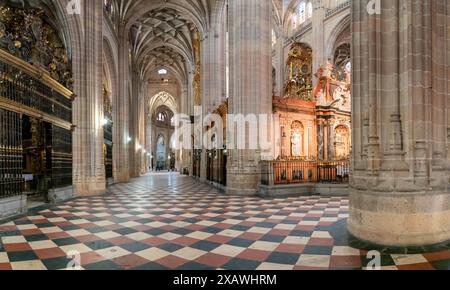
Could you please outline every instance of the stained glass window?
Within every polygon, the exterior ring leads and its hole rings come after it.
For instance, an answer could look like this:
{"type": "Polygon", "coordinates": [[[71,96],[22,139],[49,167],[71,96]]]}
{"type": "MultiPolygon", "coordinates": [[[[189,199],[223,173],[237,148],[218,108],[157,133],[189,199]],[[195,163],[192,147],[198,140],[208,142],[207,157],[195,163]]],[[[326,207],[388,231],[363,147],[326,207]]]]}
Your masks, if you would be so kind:
{"type": "Polygon", "coordinates": [[[312,2],[309,2],[304,1],[300,2],[295,11],[293,18],[293,23],[294,29],[298,27],[304,23],[309,19],[312,17],[313,11],[313,7],[312,2]]]}
{"type": "Polygon", "coordinates": [[[308,2],[307,7],[307,17],[308,19],[312,17],[313,11],[313,7],[312,2],[308,2]]]}
{"type": "Polygon", "coordinates": [[[306,21],[306,4],[307,3],[304,2],[300,3],[297,9],[297,17],[300,25],[306,21]]]}

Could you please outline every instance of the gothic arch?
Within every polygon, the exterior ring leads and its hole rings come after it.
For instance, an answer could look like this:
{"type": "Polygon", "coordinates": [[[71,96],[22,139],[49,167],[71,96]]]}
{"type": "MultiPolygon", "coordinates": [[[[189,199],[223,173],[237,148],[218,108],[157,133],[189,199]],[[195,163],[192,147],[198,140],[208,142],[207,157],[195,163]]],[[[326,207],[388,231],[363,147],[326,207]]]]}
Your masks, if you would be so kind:
{"type": "Polygon", "coordinates": [[[345,42],[350,43],[350,41],[347,41],[339,38],[342,38],[343,34],[347,33],[351,33],[350,31],[351,15],[347,15],[340,21],[339,22],[331,32],[326,42],[326,48],[325,52],[328,59],[333,59],[334,53],[337,47],[341,45],[345,42]]]}
{"type": "Polygon", "coordinates": [[[169,93],[164,91],[161,91],[150,99],[148,103],[149,113],[151,114],[156,111],[159,107],[164,106],[165,106],[171,110],[174,114],[177,114],[178,110],[178,106],[176,101],[174,97],[169,93]]]}
{"type": "Polygon", "coordinates": [[[103,67],[104,81],[108,86],[112,105],[114,103],[118,89],[117,84],[117,77],[118,73],[117,62],[115,61],[117,56],[115,55],[111,45],[108,39],[104,38],[103,43],[103,67]]]}
{"type": "Polygon", "coordinates": [[[276,34],[277,38],[283,33],[283,22],[282,7],[282,3],[278,3],[282,1],[272,0],[273,13],[273,17],[272,21],[273,25],[272,27],[274,30],[276,34]]]}

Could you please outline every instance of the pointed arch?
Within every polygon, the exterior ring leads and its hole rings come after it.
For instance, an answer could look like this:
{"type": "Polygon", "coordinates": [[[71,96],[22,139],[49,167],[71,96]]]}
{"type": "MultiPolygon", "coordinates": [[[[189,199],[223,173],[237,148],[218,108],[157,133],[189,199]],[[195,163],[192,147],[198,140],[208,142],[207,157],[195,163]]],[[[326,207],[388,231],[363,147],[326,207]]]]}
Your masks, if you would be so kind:
{"type": "Polygon", "coordinates": [[[167,107],[175,114],[177,114],[178,110],[178,106],[175,98],[169,93],[165,91],[161,91],[150,99],[148,104],[149,112],[152,113],[157,109],[162,106],[166,106],[167,107]]]}

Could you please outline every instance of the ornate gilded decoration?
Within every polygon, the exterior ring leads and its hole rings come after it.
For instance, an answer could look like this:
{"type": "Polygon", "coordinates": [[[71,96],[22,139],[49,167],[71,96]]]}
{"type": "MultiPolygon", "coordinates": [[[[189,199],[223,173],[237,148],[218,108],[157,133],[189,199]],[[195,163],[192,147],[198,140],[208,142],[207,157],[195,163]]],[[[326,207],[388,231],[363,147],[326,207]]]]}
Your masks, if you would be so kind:
{"type": "Polygon", "coordinates": [[[28,63],[0,49],[0,65],[4,68],[0,73],[0,108],[39,119],[56,125],[67,130],[71,130],[72,126],[72,117],[71,108],[74,97],[73,93],[51,77],[47,72],[28,63]],[[28,98],[20,97],[25,94],[28,98]],[[31,98],[34,102],[28,102],[31,98]],[[10,89],[13,87],[18,89],[10,89]]]}
{"type": "Polygon", "coordinates": [[[334,58],[322,64],[315,75],[318,84],[312,90],[311,57],[311,50],[305,45],[297,43],[293,44],[288,56],[286,74],[289,79],[286,84],[284,98],[273,97],[273,107],[274,113],[280,117],[280,127],[279,138],[280,142],[279,155],[274,170],[278,172],[281,180],[303,176],[309,176],[306,172],[310,170],[315,171],[322,177],[325,170],[331,170],[332,166],[337,166],[343,170],[347,165],[351,150],[351,69],[350,46],[346,41],[335,49],[334,58]],[[309,161],[312,168],[302,163],[309,161]],[[325,165],[320,165],[321,161],[326,161],[325,165]],[[315,160],[319,165],[314,165],[315,160]]]}
{"type": "Polygon", "coordinates": [[[351,66],[350,62],[346,63],[345,67],[337,66],[328,61],[318,69],[318,72],[314,75],[318,78],[318,82],[313,92],[313,97],[316,101],[318,106],[338,108],[343,111],[351,111],[351,84],[349,67],[351,66]]]}
{"type": "Polygon", "coordinates": [[[35,8],[22,8],[10,7],[3,3],[0,7],[0,48],[21,59],[38,67],[41,67],[49,73],[51,77],[59,82],[67,88],[71,89],[73,83],[71,65],[67,51],[56,29],[49,24],[46,20],[46,16],[43,10],[35,8]]]}
{"type": "Polygon", "coordinates": [[[301,43],[294,43],[291,47],[288,58],[287,63],[287,75],[290,77],[285,86],[285,97],[290,98],[296,99],[300,99],[306,101],[311,101],[312,83],[312,49],[306,45],[301,43]]]}
{"type": "Polygon", "coordinates": [[[201,98],[201,53],[200,40],[198,30],[194,31],[193,41],[193,45],[195,62],[195,66],[193,82],[194,96],[194,101],[196,106],[200,106],[202,101],[201,98]]]}
{"type": "Polygon", "coordinates": [[[334,78],[333,77],[333,66],[329,61],[322,65],[321,65],[315,75],[319,81],[313,91],[313,98],[317,101],[319,105],[323,105],[326,103],[331,103],[333,100],[330,89],[331,82],[334,78]]]}

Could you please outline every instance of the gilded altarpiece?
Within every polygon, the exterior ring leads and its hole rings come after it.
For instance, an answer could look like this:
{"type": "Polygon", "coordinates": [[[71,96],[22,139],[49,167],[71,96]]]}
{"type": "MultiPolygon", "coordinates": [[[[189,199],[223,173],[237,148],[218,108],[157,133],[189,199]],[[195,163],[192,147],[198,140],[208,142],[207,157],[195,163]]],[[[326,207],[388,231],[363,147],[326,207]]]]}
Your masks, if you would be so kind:
{"type": "Polygon", "coordinates": [[[334,63],[328,61],[320,67],[315,75],[318,81],[316,86],[313,91],[313,98],[317,104],[316,108],[318,139],[318,156],[319,160],[348,160],[350,155],[351,147],[351,83],[350,72],[351,68],[350,55],[350,47],[347,43],[337,48],[336,50],[334,63]]]}
{"type": "Polygon", "coordinates": [[[308,160],[325,161],[348,160],[351,148],[351,97],[350,88],[351,84],[350,73],[351,66],[350,57],[350,47],[347,43],[339,46],[336,50],[334,63],[329,61],[320,66],[316,74],[312,75],[312,51],[306,44],[294,43],[291,47],[286,63],[286,72],[287,80],[285,86],[285,96],[273,98],[273,109],[275,114],[279,115],[281,128],[279,160],[308,160]],[[313,87],[313,77],[317,77],[317,85],[313,87]]]}
{"type": "Polygon", "coordinates": [[[315,160],[317,155],[317,147],[316,138],[317,140],[316,126],[315,103],[296,99],[274,97],[273,102],[274,113],[280,116],[280,138],[281,142],[280,146],[279,159],[288,160],[315,160]]]}
{"type": "Polygon", "coordinates": [[[286,75],[288,79],[285,84],[285,90],[284,88],[285,97],[293,99],[299,99],[305,101],[311,101],[312,81],[312,49],[305,44],[299,43],[293,43],[289,52],[286,67],[286,75]]]}
{"type": "Polygon", "coordinates": [[[73,93],[69,90],[72,86],[72,77],[71,66],[67,51],[59,34],[52,24],[48,22],[49,17],[41,10],[30,7],[9,5],[10,1],[5,1],[0,6],[0,162],[0,198],[9,196],[20,195],[24,192],[46,194],[49,190],[72,185],[72,103],[74,99],[73,93]]]}

